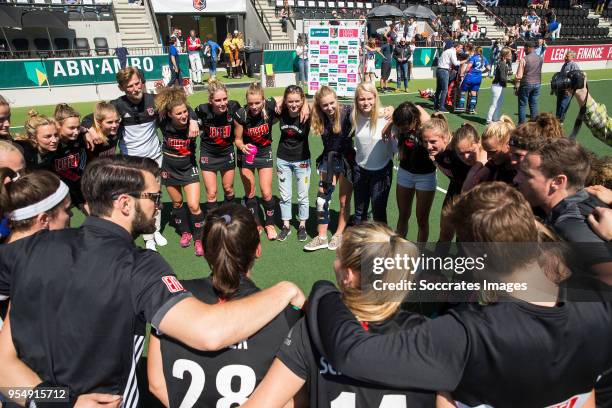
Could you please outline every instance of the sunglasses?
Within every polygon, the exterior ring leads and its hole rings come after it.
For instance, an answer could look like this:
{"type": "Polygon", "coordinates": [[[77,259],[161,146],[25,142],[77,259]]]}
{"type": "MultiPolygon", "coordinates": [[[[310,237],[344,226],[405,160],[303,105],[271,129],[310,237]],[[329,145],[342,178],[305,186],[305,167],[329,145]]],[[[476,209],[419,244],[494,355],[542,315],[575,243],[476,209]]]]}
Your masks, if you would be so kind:
{"type": "Polygon", "coordinates": [[[113,200],[117,199],[121,194],[125,194],[135,198],[142,199],[149,199],[154,202],[155,206],[159,208],[161,205],[162,193],[161,191],[155,193],[151,192],[137,193],[121,193],[115,194],[112,196],[113,200]]]}

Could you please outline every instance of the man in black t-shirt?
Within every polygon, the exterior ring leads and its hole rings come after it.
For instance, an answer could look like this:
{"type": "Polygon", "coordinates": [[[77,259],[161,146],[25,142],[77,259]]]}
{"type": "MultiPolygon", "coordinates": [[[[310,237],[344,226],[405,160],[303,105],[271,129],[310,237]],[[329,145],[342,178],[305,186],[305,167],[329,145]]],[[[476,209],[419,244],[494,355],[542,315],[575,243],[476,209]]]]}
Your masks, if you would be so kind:
{"type": "Polygon", "coordinates": [[[546,214],[545,223],[565,240],[580,245],[580,249],[584,254],[584,259],[590,271],[607,284],[612,284],[612,254],[609,247],[591,228],[587,221],[588,215],[597,207],[609,208],[608,206],[584,190],[585,182],[590,170],[590,159],[583,147],[568,139],[563,138],[544,141],[540,147],[528,153],[521,163],[515,181],[519,189],[532,206],[541,208],[546,214]]]}
{"type": "Polygon", "coordinates": [[[0,333],[0,384],[18,384],[29,387],[46,385],[70,387],[72,401],[80,395],[95,392],[122,396],[124,407],[137,407],[138,401],[135,366],[143,349],[146,321],[159,331],[197,349],[217,350],[246,338],[264,326],[284,309],[290,300],[301,306],[300,292],[295,285],[285,282],[247,298],[221,305],[209,306],[195,299],[180,283],[167,263],[157,253],[135,247],[133,237],[155,230],[155,214],[158,210],[161,198],[158,166],[150,158],[119,157],[99,159],[90,164],[82,178],[82,190],[91,215],[80,228],[40,233],[0,247],[0,295],[10,295],[11,305],[6,329],[0,333]]]}

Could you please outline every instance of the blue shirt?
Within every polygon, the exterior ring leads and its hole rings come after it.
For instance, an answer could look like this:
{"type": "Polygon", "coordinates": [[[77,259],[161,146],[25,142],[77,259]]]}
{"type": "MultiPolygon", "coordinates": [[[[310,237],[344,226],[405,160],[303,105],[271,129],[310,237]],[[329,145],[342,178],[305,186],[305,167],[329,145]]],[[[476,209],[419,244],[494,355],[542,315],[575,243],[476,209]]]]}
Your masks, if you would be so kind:
{"type": "Polygon", "coordinates": [[[211,48],[211,56],[215,56],[218,55],[218,54],[217,50],[220,49],[220,46],[215,42],[211,40],[209,40],[205,43],[211,48]]]}
{"type": "Polygon", "coordinates": [[[0,220],[0,238],[4,238],[9,236],[7,235],[10,235],[10,230],[8,224],[8,220],[7,218],[3,218],[1,219],[0,220]]]}
{"type": "Polygon", "coordinates": [[[175,45],[171,45],[169,48],[169,60],[171,68],[173,68],[172,58],[170,57],[174,56],[175,57],[176,65],[180,70],[180,65],[179,52],[175,45]]]}
{"type": "Polygon", "coordinates": [[[466,75],[466,79],[475,80],[477,81],[482,78],[482,72],[487,64],[488,66],[488,61],[483,57],[479,55],[474,55],[468,60],[468,64],[471,64],[471,68],[466,75]]]}

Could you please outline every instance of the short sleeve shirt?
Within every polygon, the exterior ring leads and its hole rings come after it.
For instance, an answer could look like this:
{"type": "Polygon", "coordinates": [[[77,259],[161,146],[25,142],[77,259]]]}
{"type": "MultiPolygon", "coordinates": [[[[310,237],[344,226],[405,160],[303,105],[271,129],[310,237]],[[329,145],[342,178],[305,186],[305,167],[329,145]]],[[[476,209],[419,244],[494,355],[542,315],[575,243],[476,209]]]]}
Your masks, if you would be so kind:
{"type": "Polygon", "coordinates": [[[272,126],[276,117],[275,108],[276,110],[276,103],[274,98],[268,98],[265,102],[262,112],[256,117],[252,117],[248,112],[248,107],[243,107],[238,110],[234,117],[237,122],[243,126],[243,140],[245,144],[252,144],[260,148],[265,148],[271,146],[272,142],[272,126]]]}

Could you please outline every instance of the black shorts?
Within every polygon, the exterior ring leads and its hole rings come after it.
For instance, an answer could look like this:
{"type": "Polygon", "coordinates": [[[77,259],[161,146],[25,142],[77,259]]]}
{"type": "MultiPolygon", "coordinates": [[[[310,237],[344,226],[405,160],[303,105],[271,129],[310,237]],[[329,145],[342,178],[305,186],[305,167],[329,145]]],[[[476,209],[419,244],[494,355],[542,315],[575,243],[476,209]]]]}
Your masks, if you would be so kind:
{"type": "Polygon", "coordinates": [[[161,184],[168,186],[181,186],[199,182],[199,173],[194,156],[178,157],[171,156],[164,154],[162,159],[161,174],[161,184]]]}
{"type": "Polygon", "coordinates": [[[205,150],[201,150],[200,159],[200,167],[202,171],[210,171],[214,172],[219,171],[225,171],[234,169],[236,166],[236,159],[235,152],[233,146],[225,152],[221,154],[217,153],[211,153],[205,150]]]}
{"type": "Polygon", "coordinates": [[[382,62],[381,67],[381,77],[383,80],[387,80],[390,76],[391,72],[391,64],[386,62],[382,62]]]}
{"type": "Polygon", "coordinates": [[[268,146],[264,147],[259,147],[256,155],[254,159],[253,164],[247,164],[245,160],[245,156],[240,150],[237,155],[238,167],[241,168],[253,169],[272,168],[273,166],[273,161],[272,146],[268,146]]]}

